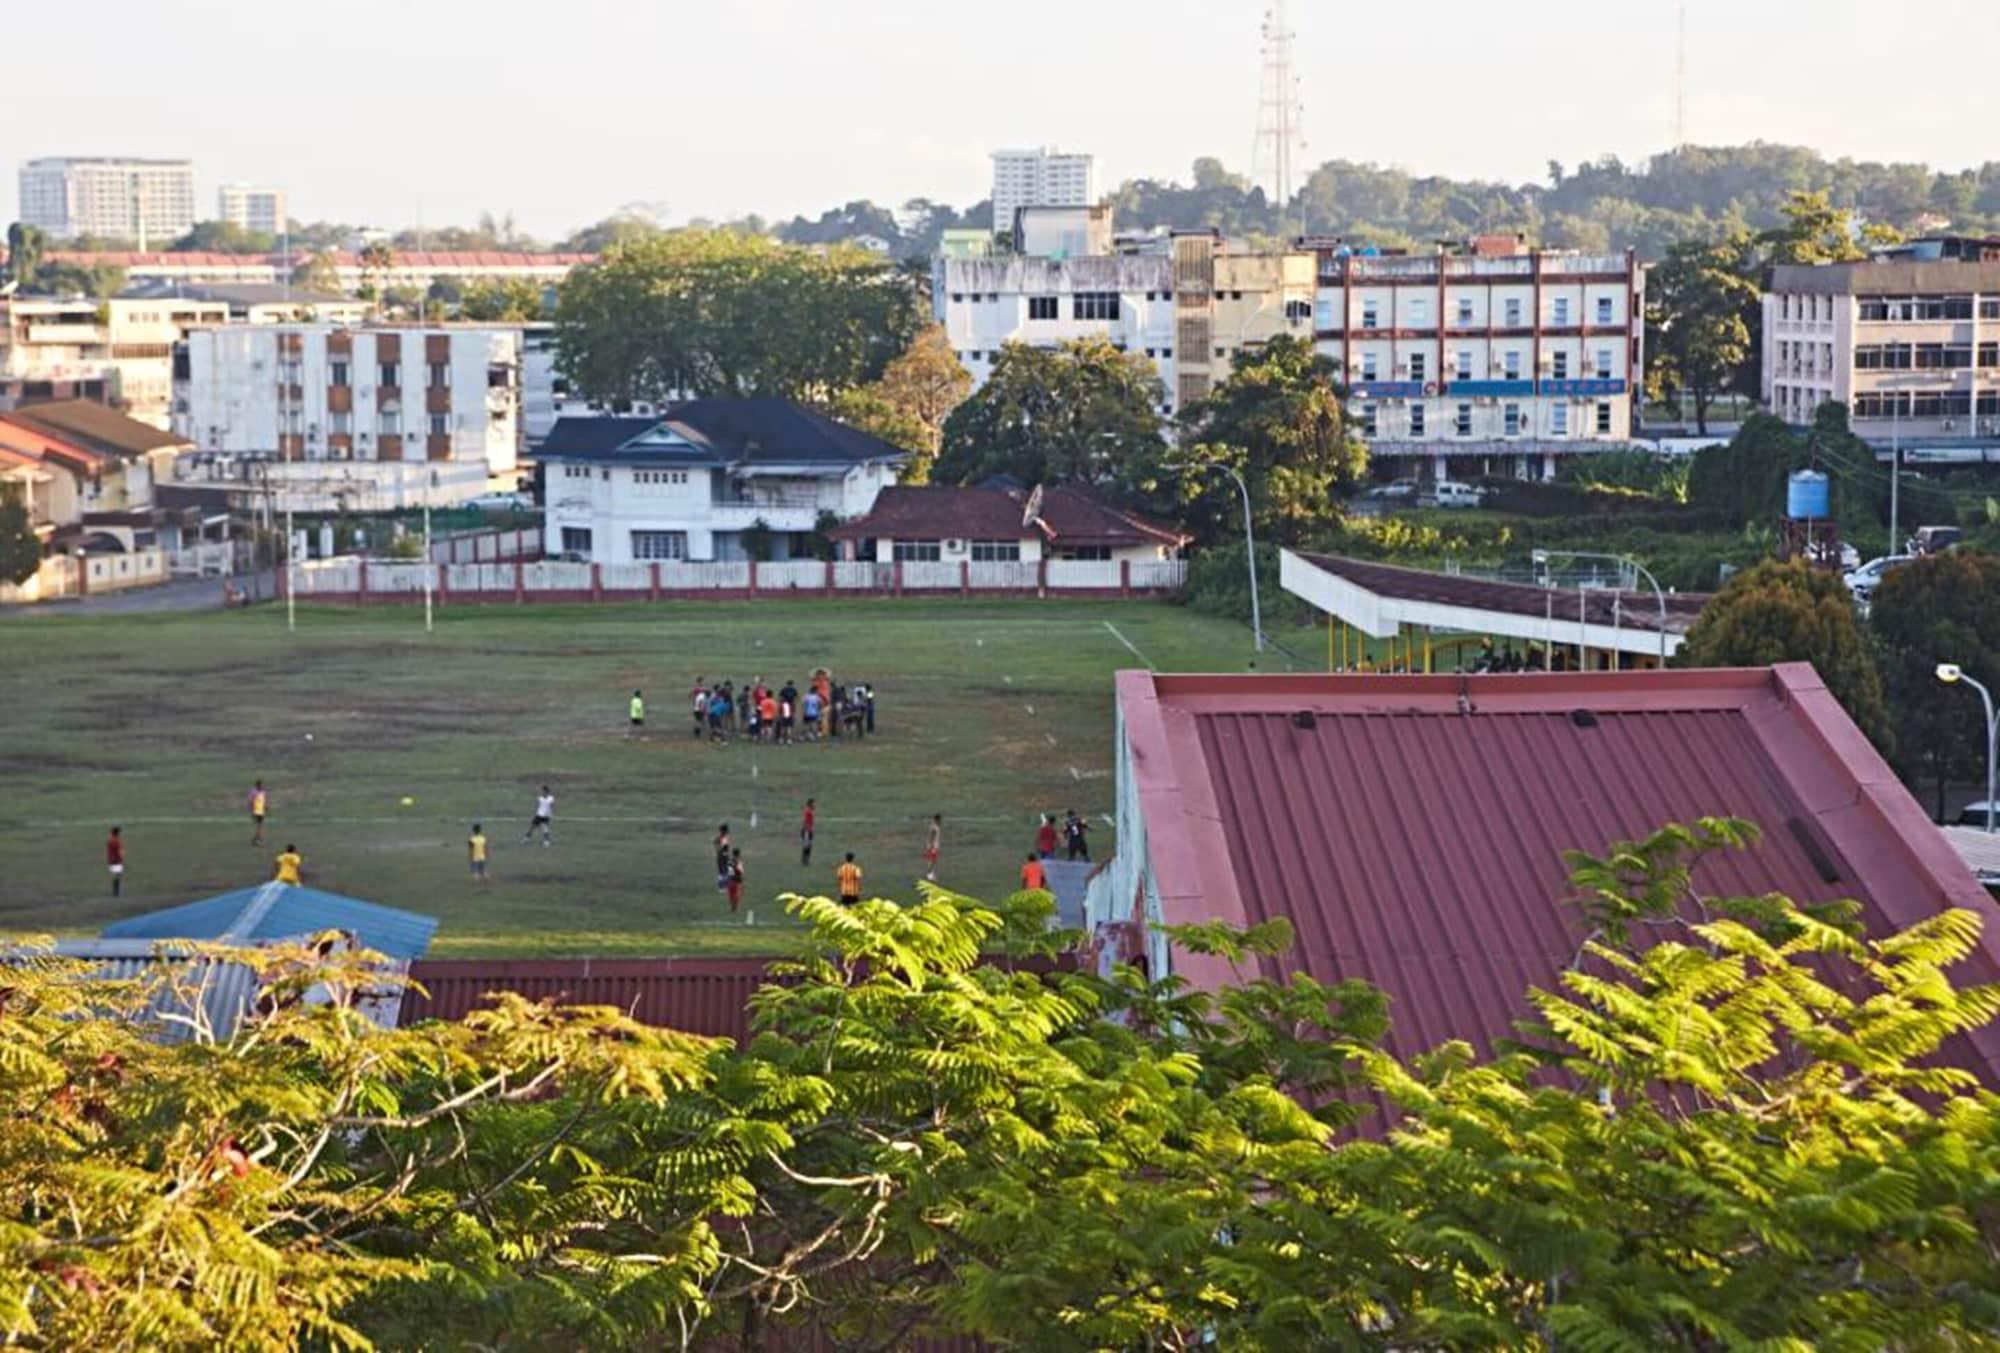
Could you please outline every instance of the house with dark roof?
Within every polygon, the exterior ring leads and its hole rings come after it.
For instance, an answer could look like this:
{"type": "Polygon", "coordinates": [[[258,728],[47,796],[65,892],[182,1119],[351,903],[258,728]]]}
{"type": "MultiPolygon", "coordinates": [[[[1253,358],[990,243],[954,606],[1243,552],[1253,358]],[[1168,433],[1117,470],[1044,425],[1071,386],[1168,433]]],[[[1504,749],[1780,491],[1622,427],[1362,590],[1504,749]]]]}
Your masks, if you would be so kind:
{"type": "Polygon", "coordinates": [[[1086,489],[1060,485],[1027,490],[1013,484],[993,483],[976,486],[898,486],[882,490],[870,511],[827,533],[841,544],[844,558],[878,562],[1032,562],[1047,559],[1137,562],[1174,559],[1192,538],[1184,533],[1109,504],[1086,489]]]}
{"type": "MultiPolygon", "coordinates": [[[[1612,844],[1713,814],[1746,818],[1762,831],[1754,848],[1707,855],[1693,871],[1694,889],[1710,897],[1783,893],[1804,904],[1853,899],[1869,934],[1887,935],[1951,907],[1974,911],[1985,923],[1979,947],[1953,976],[1964,984],[2000,981],[2000,908],[1806,663],[1769,668],[1459,675],[1165,675],[1132,670],[1118,673],[1115,744],[1117,855],[1092,881],[1086,919],[1111,951],[1210,989],[1233,981],[1228,962],[1175,947],[1160,926],[1221,920],[1244,927],[1283,915],[1297,933],[1293,951],[1261,962],[1263,975],[1368,980],[1392,998],[1390,1048],[1403,1057],[1461,1038],[1488,1052],[1528,1014],[1527,988],[1552,989],[1577,956],[1586,928],[1568,896],[1566,849],[1602,853],[1612,844]]],[[[1987,1026],[1956,1053],[1990,1085],[2000,1086],[2000,1026],[1987,1026]]]]}
{"type": "Polygon", "coordinates": [[[812,534],[826,514],[843,521],[867,513],[882,490],[893,484],[906,452],[794,402],[772,398],[705,398],[668,405],[659,415],[559,418],[536,454],[543,467],[546,550],[552,556],[606,564],[748,560],[754,551],[745,534],[765,536],[764,556],[775,561],[808,556],[812,534]]]}

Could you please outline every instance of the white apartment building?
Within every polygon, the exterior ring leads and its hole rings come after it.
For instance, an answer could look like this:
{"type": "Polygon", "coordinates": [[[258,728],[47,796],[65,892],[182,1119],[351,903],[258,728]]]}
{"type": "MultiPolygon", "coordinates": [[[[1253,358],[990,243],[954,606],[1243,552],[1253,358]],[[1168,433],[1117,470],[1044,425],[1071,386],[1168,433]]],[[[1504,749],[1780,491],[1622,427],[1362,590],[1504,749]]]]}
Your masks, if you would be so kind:
{"type": "Polygon", "coordinates": [[[933,271],[934,310],[977,389],[988,379],[1003,347],[1011,342],[1044,348],[1083,338],[1098,338],[1151,362],[1161,381],[1161,411],[1168,415],[1205,396],[1241,352],[1282,333],[1311,337],[1315,278],[1311,253],[1237,253],[1210,233],[1163,237],[1142,249],[1085,257],[1051,258],[1013,254],[938,258],[933,271]]]}
{"type": "Polygon", "coordinates": [[[0,297],[0,391],[17,398],[45,398],[67,392],[96,393],[125,414],[164,431],[171,425],[173,347],[195,328],[229,321],[227,304],[177,297],[143,298],[116,297],[106,301],[87,298],[0,297]]]}
{"type": "Polygon", "coordinates": [[[218,219],[251,232],[277,235],[287,227],[287,195],[283,189],[237,183],[222,185],[218,191],[218,219]]]}
{"type": "Polygon", "coordinates": [[[845,521],[869,512],[880,490],[894,483],[906,452],[781,398],[710,398],[671,404],[660,415],[568,418],[559,421],[537,454],[544,471],[545,549],[550,556],[611,565],[683,561],[740,561],[752,557],[745,532],[763,531],[774,562],[808,557],[812,536],[825,512],[845,521]]]}
{"type": "Polygon", "coordinates": [[[1529,248],[1512,238],[1481,237],[1463,251],[1401,256],[1356,252],[1335,241],[1301,243],[1316,253],[1318,282],[1312,322],[1317,348],[1342,371],[1350,393],[1349,412],[1375,456],[1429,462],[1436,478],[1498,474],[1550,478],[1559,457],[1628,446],[1643,382],[1644,275],[1634,253],[1595,255],[1529,248]]]}
{"type": "Polygon", "coordinates": [[[208,477],[232,477],[228,466],[239,458],[272,462],[271,474],[316,486],[310,497],[335,480],[360,486],[344,505],[384,508],[463,501],[499,484],[512,488],[518,461],[521,341],[518,327],[465,325],[356,327],[327,324],[242,324],[196,331],[187,338],[175,402],[175,429],[195,444],[206,465],[224,467],[208,477]]]}
{"type": "Polygon", "coordinates": [[[1898,442],[1905,450],[1947,452],[1962,444],[2000,439],[2000,240],[1922,240],[1886,251],[1871,262],[1778,266],[1763,300],[1762,396],[1768,409],[1791,424],[1808,424],[1821,403],[1835,400],[1847,405],[1855,434],[1884,449],[1898,442]]]}
{"type": "Polygon", "coordinates": [[[58,157],[30,160],[19,170],[19,220],[60,239],[84,235],[134,240],[143,251],[187,234],[196,221],[193,162],[181,160],[58,157]]]}
{"type": "Polygon", "coordinates": [[[1051,147],[1028,149],[1002,150],[991,153],[994,167],[992,194],[993,232],[1006,235],[1014,229],[1016,211],[1025,206],[1088,206],[1095,200],[1094,161],[1090,154],[1065,154],[1051,147]]]}

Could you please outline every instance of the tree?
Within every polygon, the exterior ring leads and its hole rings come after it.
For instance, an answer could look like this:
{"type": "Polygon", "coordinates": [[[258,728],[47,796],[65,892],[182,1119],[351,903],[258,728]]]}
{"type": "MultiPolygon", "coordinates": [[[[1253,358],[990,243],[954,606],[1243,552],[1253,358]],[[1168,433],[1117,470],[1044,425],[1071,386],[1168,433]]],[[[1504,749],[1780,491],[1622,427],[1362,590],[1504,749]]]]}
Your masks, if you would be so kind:
{"type": "Polygon", "coordinates": [[[1915,793],[1932,792],[1937,819],[1945,820],[1947,787],[1954,781],[1981,780],[1985,771],[1985,727],[1980,700],[1969,690],[1940,683],[1934,673],[1939,662],[1953,662],[1990,687],[2000,682],[2000,557],[1968,548],[1926,556],[1891,571],[1880,584],[1869,610],[1869,627],[1879,647],[1885,696],[1892,712],[1897,771],[1915,793]]]}
{"type": "Polygon", "coordinates": [[[1189,465],[1229,466],[1242,474],[1250,491],[1257,533],[1271,541],[1295,541],[1323,522],[1332,509],[1335,495],[1354,486],[1366,472],[1367,448],[1348,431],[1334,362],[1317,354],[1310,340],[1281,335],[1240,356],[1233,371],[1203,400],[1182,412],[1181,441],[1192,444],[1186,455],[1131,466],[1136,489],[1161,510],[1170,512],[1203,542],[1240,528],[1237,491],[1226,475],[1191,471],[1189,465]]]}
{"type": "Polygon", "coordinates": [[[1728,444],[1703,448],[1695,454],[1689,467],[1687,497],[1689,504],[1737,523],[1769,522],[1784,512],[1787,476],[1804,463],[1805,448],[1786,423],[1774,416],[1760,413],[1747,418],[1728,444]]]}
{"type": "Polygon", "coordinates": [[[377,240],[367,244],[359,253],[360,275],[359,294],[365,298],[373,299],[379,295],[387,274],[395,265],[395,252],[387,241],[377,240]]]}
{"type": "Polygon", "coordinates": [[[1743,667],[1795,661],[1809,662],[1858,727],[1880,748],[1888,749],[1891,737],[1881,680],[1867,639],[1855,618],[1852,598],[1837,573],[1808,567],[1802,559],[1787,562],[1769,561],[1736,575],[1701,612],[1673,662],[1682,667],[1743,667]]]}
{"type": "Polygon", "coordinates": [[[15,584],[23,583],[38,572],[42,558],[42,545],[36,534],[21,486],[0,484],[0,581],[15,584]]]}
{"type": "Polygon", "coordinates": [[[1862,232],[1851,211],[1834,206],[1827,191],[1791,191],[1780,209],[1783,223],[1766,231],[1761,238],[1770,264],[1807,264],[1854,261],[1867,257],[1860,243],[1862,232]]]}
{"type": "Polygon", "coordinates": [[[913,453],[900,478],[907,483],[925,483],[941,447],[945,421],[971,390],[972,376],[957,359],[942,325],[930,322],[918,331],[904,352],[888,364],[881,377],[870,385],[843,393],[835,402],[835,411],[841,419],[913,453]]]}
{"type": "Polygon", "coordinates": [[[458,301],[463,319],[487,322],[533,320],[542,318],[545,314],[543,289],[536,283],[523,279],[476,280],[464,286],[458,301]]]}
{"type": "Polygon", "coordinates": [[[1121,352],[1099,337],[1043,348],[1010,343],[1001,350],[986,383],[951,413],[944,423],[941,452],[932,476],[941,483],[976,483],[994,475],[1011,475],[1026,484],[1059,483],[1109,487],[1118,485],[1130,464],[1157,464],[1165,445],[1159,408],[1166,396],[1152,364],[1139,356],[1121,352]]]}
{"type": "Polygon", "coordinates": [[[1756,382],[1752,334],[1761,297],[1754,271],[1753,242],[1746,232],[1737,232],[1717,243],[1686,242],[1675,244],[1648,274],[1646,318],[1648,329],[1648,395],[1658,400],[1686,392],[1693,397],[1698,434],[1707,435],[1707,411],[1718,393],[1729,390],[1746,391],[1756,382]]]}
{"type": "Polygon", "coordinates": [[[311,253],[294,268],[291,280],[293,286],[308,291],[326,294],[337,294],[339,290],[339,279],[336,261],[332,253],[325,251],[311,253]]]}
{"type": "Polygon", "coordinates": [[[46,245],[45,233],[37,227],[16,221],[9,226],[7,235],[8,255],[8,278],[24,292],[33,290],[43,261],[46,245]]]}
{"type": "Polygon", "coordinates": [[[235,222],[213,220],[198,222],[185,234],[168,247],[174,252],[214,252],[243,254],[272,252],[278,242],[272,234],[251,231],[235,222]]]}

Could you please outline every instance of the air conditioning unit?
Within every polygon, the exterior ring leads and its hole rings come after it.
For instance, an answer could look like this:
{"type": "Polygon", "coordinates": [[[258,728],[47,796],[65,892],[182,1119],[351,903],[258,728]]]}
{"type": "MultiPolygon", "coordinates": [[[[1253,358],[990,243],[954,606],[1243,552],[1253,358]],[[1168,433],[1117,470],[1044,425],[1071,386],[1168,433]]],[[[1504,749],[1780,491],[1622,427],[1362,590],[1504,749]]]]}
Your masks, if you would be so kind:
{"type": "Polygon", "coordinates": [[[967,542],[962,539],[947,539],[942,542],[943,551],[949,553],[958,553],[965,552],[967,548],[967,542]]]}

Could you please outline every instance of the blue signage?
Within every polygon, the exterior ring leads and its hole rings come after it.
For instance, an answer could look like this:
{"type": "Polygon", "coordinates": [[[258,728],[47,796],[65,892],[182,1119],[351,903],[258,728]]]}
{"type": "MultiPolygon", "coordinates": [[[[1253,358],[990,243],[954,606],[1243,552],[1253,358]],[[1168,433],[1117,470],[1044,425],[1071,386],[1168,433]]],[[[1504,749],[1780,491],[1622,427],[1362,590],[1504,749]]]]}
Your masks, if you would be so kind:
{"type": "Polygon", "coordinates": [[[1529,380],[1461,380],[1449,382],[1444,392],[1450,395],[1466,397],[1513,396],[1525,397],[1534,395],[1534,382],[1529,380]]]}
{"type": "Polygon", "coordinates": [[[1544,380],[1539,382],[1539,393],[1545,395],[1568,396],[1596,396],[1625,394],[1627,386],[1623,379],[1595,380],[1544,380]]]}
{"type": "Polygon", "coordinates": [[[1420,398],[1426,393],[1424,383],[1411,381],[1379,382],[1352,385],[1349,389],[1352,397],[1364,400],[1394,398],[1420,398]]]}

